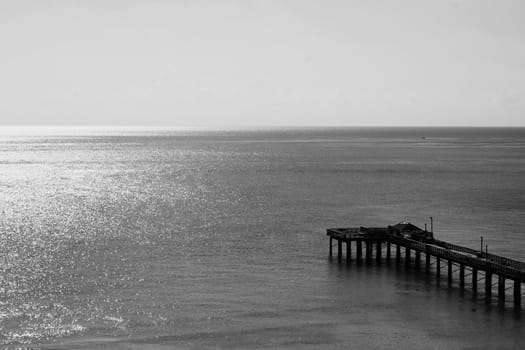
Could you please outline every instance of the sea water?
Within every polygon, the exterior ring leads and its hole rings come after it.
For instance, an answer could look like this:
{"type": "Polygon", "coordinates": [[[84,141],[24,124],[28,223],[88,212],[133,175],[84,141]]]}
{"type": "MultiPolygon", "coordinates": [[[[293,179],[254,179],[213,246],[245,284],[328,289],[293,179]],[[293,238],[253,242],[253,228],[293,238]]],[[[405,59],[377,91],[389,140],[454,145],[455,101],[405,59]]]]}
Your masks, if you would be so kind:
{"type": "Polygon", "coordinates": [[[471,299],[468,282],[466,292],[460,293],[456,276],[452,287],[404,267],[347,264],[328,257],[329,241],[325,230],[330,227],[385,226],[407,220],[421,227],[433,217],[436,238],[478,249],[482,235],[490,253],[525,260],[525,129],[491,128],[313,128],[209,130],[132,128],[2,128],[0,136],[0,348],[89,349],[236,349],[278,348],[283,349],[422,349],[523,348],[525,341],[525,318],[512,310],[512,288],[504,308],[471,299]]]}

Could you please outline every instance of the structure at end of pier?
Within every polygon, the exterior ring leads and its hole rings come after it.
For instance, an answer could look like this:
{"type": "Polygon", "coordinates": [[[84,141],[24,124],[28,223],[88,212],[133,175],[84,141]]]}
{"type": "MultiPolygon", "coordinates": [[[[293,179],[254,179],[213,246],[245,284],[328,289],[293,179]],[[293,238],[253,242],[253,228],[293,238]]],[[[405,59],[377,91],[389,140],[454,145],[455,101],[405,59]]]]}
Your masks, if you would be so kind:
{"type": "Polygon", "coordinates": [[[395,264],[400,264],[404,257],[406,267],[413,264],[416,270],[420,270],[422,266],[422,256],[424,256],[424,272],[430,274],[435,267],[436,282],[441,282],[441,269],[447,267],[447,276],[448,286],[452,286],[454,273],[459,271],[459,287],[461,291],[465,291],[466,277],[471,276],[470,286],[473,299],[478,299],[478,282],[484,280],[484,295],[487,303],[492,302],[493,277],[497,279],[497,292],[499,305],[505,305],[506,290],[512,288],[514,309],[521,310],[521,284],[525,282],[525,263],[523,262],[484,252],[481,245],[481,251],[453,244],[435,239],[433,232],[422,229],[408,222],[402,222],[396,225],[385,227],[371,227],[331,228],[326,231],[330,239],[329,252],[333,257],[333,242],[337,241],[337,256],[340,261],[343,257],[343,244],[346,245],[346,259],[349,263],[354,260],[359,264],[363,262],[363,247],[365,263],[374,260],[380,265],[384,259],[388,263],[392,262],[393,249],[395,249],[395,264]],[[352,242],[355,243],[355,257],[353,260],[352,242]],[[511,286],[507,287],[507,282],[511,282],[511,286]]]}

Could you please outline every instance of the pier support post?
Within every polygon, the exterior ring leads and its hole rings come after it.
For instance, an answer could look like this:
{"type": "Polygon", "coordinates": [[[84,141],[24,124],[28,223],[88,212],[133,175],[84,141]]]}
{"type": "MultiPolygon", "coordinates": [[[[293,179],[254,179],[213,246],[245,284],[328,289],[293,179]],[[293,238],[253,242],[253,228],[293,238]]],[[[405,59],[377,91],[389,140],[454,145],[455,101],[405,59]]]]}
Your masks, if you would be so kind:
{"type": "Polygon", "coordinates": [[[477,298],[477,294],[478,272],[477,268],[472,268],[472,296],[475,301],[477,298]]]}
{"type": "Polygon", "coordinates": [[[440,261],[440,257],[436,257],[436,279],[439,285],[440,278],[441,266],[440,261]]]}
{"type": "Polygon", "coordinates": [[[460,271],[459,269],[460,275],[460,287],[461,291],[463,291],[465,286],[465,266],[462,262],[460,265],[460,271]]]}
{"type": "Polygon", "coordinates": [[[450,260],[448,260],[448,274],[447,272],[448,280],[448,286],[451,286],[452,284],[452,272],[453,262],[450,260]]]}
{"type": "Polygon", "coordinates": [[[350,262],[351,260],[351,241],[347,241],[346,244],[346,256],[347,262],[350,262]]]}
{"type": "Polygon", "coordinates": [[[333,239],[330,235],[329,244],[330,242],[329,249],[329,256],[332,257],[333,255],[333,246],[332,248],[333,243],[333,239]]]}
{"type": "Polygon", "coordinates": [[[415,269],[418,270],[419,270],[421,261],[421,253],[420,251],[416,251],[415,254],[415,269]]]}
{"type": "Polygon", "coordinates": [[[410,265],[410,259],[411,249],[406,247],[405,249],[406,253],[406,259],[405,263],[407,267],[410,265]]]}
{"type": "Polygon", "coordinates": [[[486,302],[489,303],[490,303],[492,295],[492,272],[488,271],[485,271],[485,290],[486,302]]]}
{"type": "Polygon", "coordinates": [[[361,263],[362,261],[362,242],[361,240],[357,240],[356,245],[356,258],[358,263],[361,263]]]}
{"type": "Polygon", "coordinates": [[[516,310],[520,310],[521,308],[521,281],[519,280],[514,280],[514,306],[516,310]]]}
{"type": "Polygon", "coordinates": [[[382,250],[382,242],[380,241],[378,241],[376,245],[376,260],[377,264],[381,264],[382,253],[381,248],[382,250]]]}
{"type": "Polygon", "coordinates": [[[371,256],[371,242],[367,241],[365,241],[365,259],[367,263],[370,262],[371,256]]]}
{"type": "Polygon", "coordinates": [[[503,276],[499,275],[498,276],[498,298],[499,304],[504,305],[505,301],[505,279],[503,276]]]}
{"type": "Polygon", "coordinates": [[[338,259],[341,260],[342,256],[342,240],[338,239],[340,240],[337,240],[338,244],[338,259]]]}
{"type": "Polygon", "coordinates": [[[386,242],[386,257],[387,263],[389,263],[391,258],[391,246],[390,242],[386,242]]]}
{"type": "Polygon", "coordinates": [[[396,244],[396,264],[399,264],[401,259],[401,248],[399,244],[396,244]]]}
{"type": "Polygon", "coordinates": [[[426,273],[429,273],[430,271],[430,266],[431,256],[428,252],[426,253],[425,254],[425,269],[426,273]]]}

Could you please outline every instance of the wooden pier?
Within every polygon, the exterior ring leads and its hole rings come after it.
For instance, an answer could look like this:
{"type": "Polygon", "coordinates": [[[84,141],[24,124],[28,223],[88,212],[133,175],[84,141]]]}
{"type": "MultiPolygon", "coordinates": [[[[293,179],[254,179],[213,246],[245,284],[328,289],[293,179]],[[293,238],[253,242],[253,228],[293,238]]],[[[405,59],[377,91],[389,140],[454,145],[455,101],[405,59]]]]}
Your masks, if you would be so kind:
{"type": "Polygon", "coordinates": [[[525,263],[523,262],[484,252],[481,244],[481,250],[477,250],[434,239],[433,233],[419,228],[409,223],[401,223],[393,226],[379,227],[334,228],[326,230],[330,239],[329,254],[333,257],[333,240],[337,242],[337,256],[339,260],[343,260],[343,242],[346,246],[345,258],[348,262],[355,261],[359,264],[363,262],[363,248],[365,262],[370,262],[375,259],[376,263],[380,264],[384,261],[389,264],[394,260],[397,265],[404,263],[407,267],[413,265],[416,270],[421,270],[423,265],[425,273],[430,274],[435,271],[436,282],[440,283],[442,276],[442,269],[446,268],[447,286],[452,286],[454,273],[459,271],[459,287],[462,293],[465,289],[466,281],[470,280],[471,293],[474,300],[478,298],[479,291],[478,287],[483,288],[486,303],[491,303],[493,298],[493,287],[497,285],[497,297],[499,305],[505,305],[506,291],[512,289],[513,304],[516,310],[521,310],[522,285],[525,281],[525,263]],[[484,281],[484,286],[479,286],[480,281],[484,281]],[[354,249],[351,242],[355,243],[354,249]]]}

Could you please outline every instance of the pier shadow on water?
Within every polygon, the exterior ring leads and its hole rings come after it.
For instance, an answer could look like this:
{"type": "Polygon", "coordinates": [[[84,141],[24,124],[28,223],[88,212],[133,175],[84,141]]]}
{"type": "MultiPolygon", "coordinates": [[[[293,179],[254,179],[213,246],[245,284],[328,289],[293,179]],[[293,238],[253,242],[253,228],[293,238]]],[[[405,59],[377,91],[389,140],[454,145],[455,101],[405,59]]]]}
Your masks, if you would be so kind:
{"type": "Polygon", "coordinates": [[[440,298],[448,303],[457,303],[459,307],[469,309],[473,312],[483,312],[489,314],[497,314],[517,320],[522,320],[525,310],[515,308],[512,299],[512,285],[507,282],[505,286],[505,300],[498,299],[497,280],[493,281],[491,294],[488,298],[485,289],[485,275],[479,271],[477,292],[473,292],[473,285],[471,277],[471,272],[467,272],[463,289],[460,284],[459,269],[454,266],[450,280],[447,274],[447,265],[441,266],[441,272],[437,274],[435,263],[432,262],[428,272],[424,267],[415,268],[415,259],[411,259],[407,267],[405,259],[398,261],[394,258],[388,260],[383,257],[379,263],[376,259],[364,259],[360,261],[353,259],[349,261],[344,257],[340,258],[332,256],[327,258],[331,269],[335,269],[353,279],[358,276],[362,279],[369,278],[373,279],[382,276],[382,281],[393,284],[388,286],[380,285],[381,288],[402,288],[397,292],[409,295],[413,292],[428,293],[427,298],[440,298]]]}

